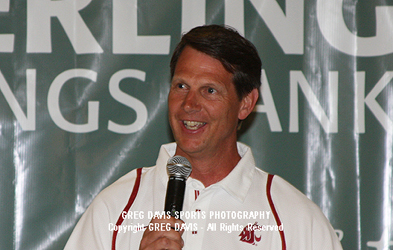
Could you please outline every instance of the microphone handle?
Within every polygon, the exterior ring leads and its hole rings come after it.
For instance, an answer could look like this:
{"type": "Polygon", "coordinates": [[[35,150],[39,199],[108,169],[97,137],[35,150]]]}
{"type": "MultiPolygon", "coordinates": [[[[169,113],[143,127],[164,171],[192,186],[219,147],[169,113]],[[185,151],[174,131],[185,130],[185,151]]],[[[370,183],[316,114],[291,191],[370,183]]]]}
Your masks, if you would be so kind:
{"type": "Polygon", "coordinates": [[[169,179],[167,189],[165,204],[165,212],[166,212],[172,216],[178,218],[180,218],[180,211],[182,211],[184,197],[186,182],[183,178],[180,178],[172,176],[169,179]]]}

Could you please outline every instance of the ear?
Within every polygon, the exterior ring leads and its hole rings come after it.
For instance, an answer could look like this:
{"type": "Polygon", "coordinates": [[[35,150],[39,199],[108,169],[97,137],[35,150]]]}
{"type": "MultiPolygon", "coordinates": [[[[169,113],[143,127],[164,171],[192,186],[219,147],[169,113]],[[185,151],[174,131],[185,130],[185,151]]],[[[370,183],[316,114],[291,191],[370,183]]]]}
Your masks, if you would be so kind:
{"type": "Polygon", "coordinates": [[[255,106],[259,96],[259,93],[257,88],[255,88],[241,100],[241,102],[238,117],[239,120],[244,120],[253,110],[255,106]]]}

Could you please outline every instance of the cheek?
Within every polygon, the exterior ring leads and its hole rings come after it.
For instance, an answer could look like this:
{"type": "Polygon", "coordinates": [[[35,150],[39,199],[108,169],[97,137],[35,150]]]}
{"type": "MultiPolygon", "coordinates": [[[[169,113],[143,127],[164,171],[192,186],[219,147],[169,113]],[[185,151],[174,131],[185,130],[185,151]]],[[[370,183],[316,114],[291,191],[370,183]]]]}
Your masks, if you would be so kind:
{"type": "Polygon", "coordinates": [[[174,92],[170,91],[168,95],[168,106],[169,108],[179,106],[179,103],[181,103],[181,101],[184,97],[183,98],[182,94],[178,93],[175,91],[174,92]]]}
{"type": "Polygon", "coordinates": [[[172,128],[172,123],[174,123],[175,117],[175,113],[173,107],[173,105],[171,109],[171,106],[169,106],[168,112],[168,116],[169,122],[172,128]]]}
{"type": "Polygon", "coordinates": [[[172,112],[170,110],[168,113],[168,119],[171,130],[173,134],[177,131],[176,126],[177,124],[174,116],[172,112]]]}
{"type": "Polygon", "coordinates": [[[171,128],[172,128],[173,130],[177,123],[177,117],[180,111],[181,107],[181,103],[178,98],[173,98],[173,95],[172,98],[168,98],[168,117],[171,128]]]}
{"type": "Polygon", "coordinates": [[[173,113],[176,108],[177,104],[175,103],[177,103],[176,99],[173,95],[169,94],[168,99],[168,108],[170,116],[172,112],[173,113]]]}
{"type": "Polygon", "coordinates": [[[236,128],[238,127],[239,113],[239,107],[235,105],[236,106],[231,106],[231,108],[227,110],[226,119],[227,121],[227,125],[231,127],[236,128]]]}
{"type": "Polygon", "coordinates": [[[220,121],[220,126],[227,126],[233,123],[233,124],[237,124],[238,116],[238,109],[237,109],[233,106],[226,104],[228,105],[223,105],[215,106],[213,105],[207,106],[208,111],[211,117],[213,117],[215,120],[220,121]]]}

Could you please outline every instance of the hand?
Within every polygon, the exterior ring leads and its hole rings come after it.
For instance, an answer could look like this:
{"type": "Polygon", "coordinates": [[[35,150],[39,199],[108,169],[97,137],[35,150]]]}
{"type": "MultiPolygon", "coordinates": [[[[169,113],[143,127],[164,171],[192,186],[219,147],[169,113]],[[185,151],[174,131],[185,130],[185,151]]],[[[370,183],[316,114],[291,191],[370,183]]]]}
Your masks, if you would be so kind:
{"type": "Polygon", "coordinates": [[[139,250],[160,250],[164,249],[177,250],[183,248],[184,244],[183,240],[180,236],[183,234],[183,230],[177,231],[174,229],[179,229],[184,222],[182,220],[171,217],[170,218],[158,219],[152,219],[150,223],[147,227],[143,235],[140,245],[139,250]]]}

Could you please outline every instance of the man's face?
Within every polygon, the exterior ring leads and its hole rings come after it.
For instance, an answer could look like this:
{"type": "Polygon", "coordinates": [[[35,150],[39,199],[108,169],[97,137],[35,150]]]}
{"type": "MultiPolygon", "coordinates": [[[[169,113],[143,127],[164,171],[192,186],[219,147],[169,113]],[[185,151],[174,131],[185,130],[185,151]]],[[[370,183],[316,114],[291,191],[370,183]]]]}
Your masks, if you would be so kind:
{"type": "Polygon", "coordinates": [[[169,113],[169,120],[176,141],[178,145],[177,153],[181,152],[189,155],[202,154],[207,157],[210,154],[215,154],[229,146],[231,147],[236,146],[236,136],[238,119],[244,119],[248,114],[244,116],[242,109],[243,101],[239,101],[233,82],[233,74],[226,71],[221,62],[209,56],[190,47],[186,47],[181,54],[178,60],[175,70],[168,99],[169,113]]]}

